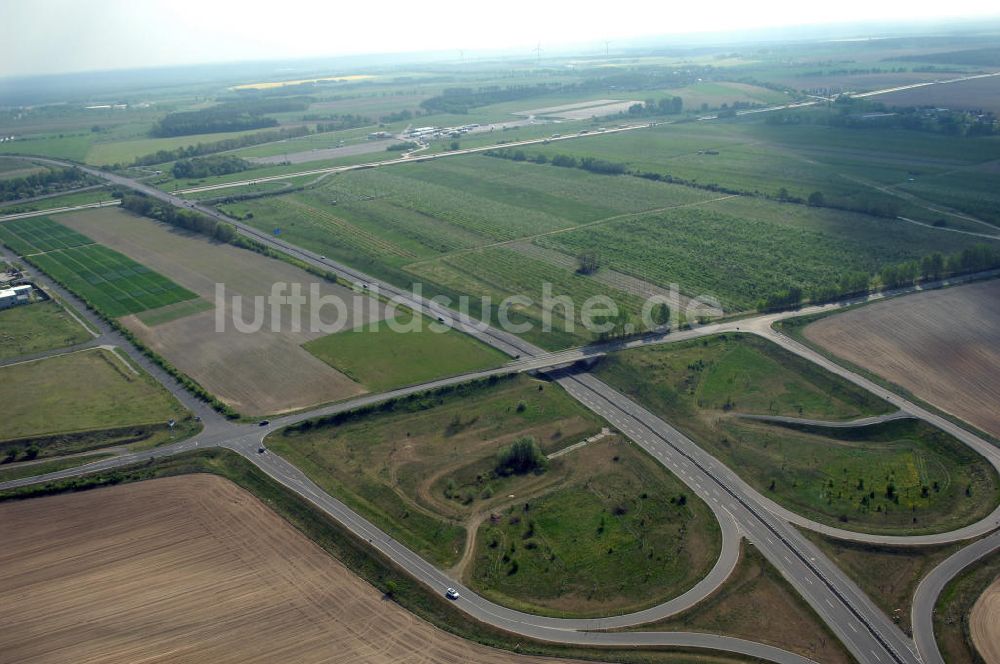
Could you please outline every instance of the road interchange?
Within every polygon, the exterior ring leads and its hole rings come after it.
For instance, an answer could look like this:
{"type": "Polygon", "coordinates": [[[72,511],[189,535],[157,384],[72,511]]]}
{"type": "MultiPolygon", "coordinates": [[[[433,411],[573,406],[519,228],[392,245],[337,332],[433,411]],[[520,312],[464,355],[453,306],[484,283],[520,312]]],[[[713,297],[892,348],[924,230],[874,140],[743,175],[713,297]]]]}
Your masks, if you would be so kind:
{"type": "MultiPolygon", "coordinates": [[[[752,542],[818,613],[860,662],[920,662],[917,647],[861,590],[794,528],[793,524],[853,541],[912,545],[956,541],[986,534],[997,527],[1000,508],[983,521],[951,533],[913,537],[873,536],[821,525],[792,513],[763,496],[673,427],[590,375],[557,368],[625,348],[680,341],[723,332],[755,333],[881,396],[907,414],[928,421],[970,445],[1000,468],[997,450],[986,441],[946,419],[892,393],[773,330],[772,323],[785,317],[835,309],[838,305],[807,308],[799,312],[755,317],[601,346],[549,354],[511,334],[490,327],[457,312],[261,232],[210,208],[115,174],[83,168],[97,177],[234,225],[239,233],[363,287],[378,287],[379,291],[426,315],[473,336],[517,359],[503,368],[445,379],[275,419],[273,428],[423,390],[514,371],[548,372],[575,398],[619,429],[674,473],[714,510],[723,530],[723,553],[710,575],[685,595],[637,614],[581,621],[550,619],[511,611],[485,600],[463,586],[458,606],[480,620],[524,636],[565,643],[620,645],[680,645],[729,651],[782,662],[807,660],[772,647],[710,635],[674,634],[641,632],[611,633],[588,631],[635,625],[675,613],[694,604],[720,585],[732,569],[741,536],[752,542]]],[[[130,454],[47,475],[0,484],[1,489],[75,476],[205,447],[226,447],[244,455],[278,482],[288,486],[360,536],[385,544],[388,557],[434,590],[460,585],[313,485],[299,470],[272,454],[259,455],[260,431],[253,425],[228,423],[217,416],[205,414],[207,430],[195,439],[141,453],[130,454]]],[[[153,375],[166,384],[162,371],[153,375]]],[[[61,165],[65,162],[37,160],[61,165]]]]}

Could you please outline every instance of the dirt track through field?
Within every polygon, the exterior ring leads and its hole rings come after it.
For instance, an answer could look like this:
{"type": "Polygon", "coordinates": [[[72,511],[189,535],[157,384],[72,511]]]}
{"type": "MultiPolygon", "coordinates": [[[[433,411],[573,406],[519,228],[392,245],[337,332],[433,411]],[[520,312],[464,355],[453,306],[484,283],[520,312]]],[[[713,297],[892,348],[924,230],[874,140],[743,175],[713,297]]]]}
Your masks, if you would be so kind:
{"type": "Polygon", "coordinates": [[[529,664],[551,660],[519,656],[473,644],[437,629],[387,600],[252,496],[227,480],[212,475],[188,475],[0,505],[0,525],[6,544],[0,552],[0,660],[11,662],[53,663],[220,662],[438,663],[529,664]]]}
{"type": "Polygon", "coordinates": [[[1000,437],[1000,342],[1000,281],[992,281],[905,296],[866,306],[819,320],[804,329],[807,338],[833,353],[911,391],[916,396],[954,415],[995,436],[1000,437]]]}
{"type": "Polygon", "coordinates": [[[972,639],[977,651],[987,664],[1000,664],[1000,578],[997,578],[983,593],[976,602],[971,612],[969,622],[972,639]]]}

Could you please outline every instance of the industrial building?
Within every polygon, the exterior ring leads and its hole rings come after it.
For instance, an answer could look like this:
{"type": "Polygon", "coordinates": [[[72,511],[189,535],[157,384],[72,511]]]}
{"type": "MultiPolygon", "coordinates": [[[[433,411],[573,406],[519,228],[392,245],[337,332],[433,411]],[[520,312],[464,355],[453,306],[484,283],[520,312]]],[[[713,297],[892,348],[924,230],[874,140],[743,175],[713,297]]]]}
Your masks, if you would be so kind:
{"type": "Polygon", "coordinates": [[[0,290],[0,309],[6,309],[21,304],[28,304],[31,300],[32,285],[21,285],[6,289],[0,290]]]}

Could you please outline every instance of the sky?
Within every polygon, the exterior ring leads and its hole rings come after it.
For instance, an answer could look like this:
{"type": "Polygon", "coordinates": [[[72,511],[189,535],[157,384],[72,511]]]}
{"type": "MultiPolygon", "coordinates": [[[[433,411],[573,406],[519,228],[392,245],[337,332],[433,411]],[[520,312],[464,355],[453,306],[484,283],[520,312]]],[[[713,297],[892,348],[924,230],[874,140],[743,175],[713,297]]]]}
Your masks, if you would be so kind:
{"type": "Polygon", "coordinates": [[[354,54],[455,50],[522,49],[528,52],[541,42],[542,48],[655,35],[847,22],[952,18],[998,15],[996,0],[964,0],[960,3],[936,3],[907,0],[838,0],[834,2],[803,2],[799,0],[680,2],[636,0],[619,5],[612,3],[506,0],[490,3],[449,0],[355,2],[331,0],[0,0],[0,77],[202,63],[301,58],[354,54]]]}

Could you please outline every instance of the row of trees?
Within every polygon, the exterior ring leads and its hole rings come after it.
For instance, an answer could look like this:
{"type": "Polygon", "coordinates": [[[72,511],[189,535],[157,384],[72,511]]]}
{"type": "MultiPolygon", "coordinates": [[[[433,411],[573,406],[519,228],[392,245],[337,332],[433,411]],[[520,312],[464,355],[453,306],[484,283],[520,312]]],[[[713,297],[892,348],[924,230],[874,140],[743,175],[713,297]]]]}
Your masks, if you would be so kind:
{"type": "Polygon", "coordinates": [[[545,155],[540,153],[529,157],[523,150],[500,149],[486,151],[484,155],[518,161],[529,161],[539,164],[551,163],[552,165],[567,168],[577,168],[600,174],[615,175],[627,174],[629,172],[626,164],[590,157],[577,158],[570,155],[557,154],[550,159],[545,155]]]}
{"type": "Polygon", "coordinates": [[[64,191],[97,182],[78,168],[60,168],[31,174],[24,177],[5,179],[0,179],[0,200],[6,201],[22,199],[64,191]]]}
{"type": "Polygon", "coordinates": [[[503,87],[497,86],[485,86],[477,89],[467,88],[450,88],[443,90],[442,94],[423,100],[420,105],[429,112],[440,113],[467,114],[470,109],[492,104],[511,101],[549,94],[558,91],[562,88],[561,84],[540,83],[535,85],[520,85],[503,87]]]}
{"type": "Polygon", "coordinates": [[[487,156],[544,164],[549,163],[555,166],[570,168],[578,168],[599,174],[616,175],[624,174],[650,180],[671,183],[719,193],[756,197],[816,207],[826,207],[863,213],[885,218],[896,218],[901,210],[899,202],[888,198],[878,198],[854,200],[829,199],[820,191],[812,192],[806,199],[792,194],[784,186],[773,194],[756,190],[741,189],[713,183],[702,183],[664,173],[632,170],[627,164],[588,157],[579,158],[569,155],[557,154],[550,158],[543,154],[528,155],[522,150],[500,149],[483,152],[487,156]]]}
{"type": "Polygon", "coordinates": [[[372,125],[372,120],[370,117],[353,114],[332,114],[324,117],[310,116],[304,116],[303,119],[309,121],[314,119],[318,121],[316,125],[316,133],[322,133],[349,129],[372,125]]]}
{"type": "Polygon", "coordinates": [[[196,179],[245,171],[252,167],[252,163],[233,155],[214,155],[206,157],[178,160],[172,165],[172,171],[175,178],[189,178],[196,179]]]}
{"type": "Polygon", "coordinates": [[[232,138],[180,147],[172,150],[160,150],[154,153],[136,158],[132,163],[133,166],[145,166],[164,163],[182,159],[191,158],[250,146],[308,135],[313,132],[307,127],[303,126],[278,129],[274,131],[260,132],[232,138]]]}
{"type": "Polygon", "coordinates": [[[220,242],[233,243],[237,240],[236,228],[231,224],[221,222],[194,211],[177,208],[169,204],[161,202],[141,194],[124,194],[121,200],[121,207],[136,214],[155,219],[183,229],[199,233],[210,237],[220,242]]]}
{"type": "Polygon", "coordinates": [[[675,115],[683,112],[683,99],[678,96],[659,98],[661,99],[657,100],[650,98],[641,103],[632,104],[628,109],[628,115],[634,117],[669,115],[675,115]]]}
{"type": "Polygon", "coordinates": [[[1000,134],[1000,123],[994,113],[978,108],[969,108],[965,110],[953,110],[914,106],[900,107],[867,100],[840,96],[833,106],[834,112],[826,114],[809,111],[788,111],[769,115],[764,122],[773,125],[798,125],[813,124],[856,129],[879,130],[894,128],[956,136],[990,136],[1000,134]]]}
{"type": "Polygon", "coordinates": [[[952,276],[1000,268],[1000,249],[984,244],[977,244],[960,252],[948,255],[937,252],[925,256],[920,259],[884,266],[875,274],[871,275],[860,272],[851,272],[843,275],[837,283],[819,287],[806,294],[801,287],[794,286],[764,298],[756,305],[759,311],[773,311],[798,307],[806,299],[815,304],[866,294],[873,290],[907,287],[921,281],[930,281],[952,276]]]}
{"type": "Polygon", "coordinates": [[[282,98],[248,99],[225,102],[203,109],[170,113],[155,124],[150,133],[156,137],[169,137],[220,132],[227,132],[276,126],[279,122],[266,114],[306,110],[315,99],[308,97],[286,97],[282,98]]]}

